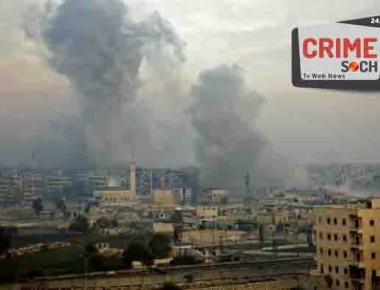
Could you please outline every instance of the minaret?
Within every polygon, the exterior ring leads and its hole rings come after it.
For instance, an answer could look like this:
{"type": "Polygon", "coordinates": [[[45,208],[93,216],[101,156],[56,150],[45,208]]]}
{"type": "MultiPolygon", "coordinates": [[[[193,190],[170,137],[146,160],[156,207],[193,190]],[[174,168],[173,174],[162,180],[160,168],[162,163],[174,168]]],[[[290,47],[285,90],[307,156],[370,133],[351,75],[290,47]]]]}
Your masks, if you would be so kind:
{"type": "Polygon", "coordinates": [[[136,165],[134,161],[130,163],[130,191],[133,198],[136,198],[136,165]]]}

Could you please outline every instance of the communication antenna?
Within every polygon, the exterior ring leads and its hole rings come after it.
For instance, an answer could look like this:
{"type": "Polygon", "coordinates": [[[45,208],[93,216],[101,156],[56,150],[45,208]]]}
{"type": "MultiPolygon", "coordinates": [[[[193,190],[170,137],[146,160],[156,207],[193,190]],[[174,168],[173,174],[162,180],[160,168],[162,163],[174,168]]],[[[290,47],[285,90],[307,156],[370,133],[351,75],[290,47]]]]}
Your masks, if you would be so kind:
{"type": "Polygon", "coordinates": [[[134,148],[132,148],[131,157],[131,162],[134,163],[135,163],[135,155],[134,148]]]}
{"type": "Polygon", "coordinates": [[[31,153],[32,169],[35,170],[37,169],[36,154],[36,146],[34,146],[31,153]]]}
{"type": "Polygon", "coordinates": [[[249,195],[250,191],[250,175],[249,171],[248,171],[245,177],[245,178],[246,194],[249,195]]]}

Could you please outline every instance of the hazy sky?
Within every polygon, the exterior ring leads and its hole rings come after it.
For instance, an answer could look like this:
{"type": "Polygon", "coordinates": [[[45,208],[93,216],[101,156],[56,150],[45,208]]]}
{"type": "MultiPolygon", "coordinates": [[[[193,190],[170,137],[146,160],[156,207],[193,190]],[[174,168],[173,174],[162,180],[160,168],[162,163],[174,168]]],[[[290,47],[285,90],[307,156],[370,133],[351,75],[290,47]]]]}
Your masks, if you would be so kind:
{"type": "MultiPolygon", "coordinates": [[[[292,28],[300,25],[322,23],[371,16],[380,14],[380,2],[375,0],[358,1],[328,0],[311,1],[306,0],[126,0],[136,18],[141,17],[157,10],[170,21],[180,36],[186,43],[187,61],[183,68],[184,79],[189,87],[200,71],[222,64],[237,64],[243,68],[248,85],[263,95],[266,100],[260,113],[258,125],[278,152],[290,159],[300,163],[315,162],[379,161],[380,137],[378,126],[380,119],[380,94],[364,94],[342,93],[319,90],[292,88],[290,65],[290,33],[292,28]]],[[[14,153],[23,151],[26,144],[48,129],[48,121],[55,116],[68,115],[74,106],[68,81],[48,69],[38,55],[42,48],[26,40],[21,29],[22,15],[29,3],[38,1],[16,0],[0,0],[0,160],[17,159],[14,153]]],[[[158,107],[161,100],[156,100],[158,107]]]]}

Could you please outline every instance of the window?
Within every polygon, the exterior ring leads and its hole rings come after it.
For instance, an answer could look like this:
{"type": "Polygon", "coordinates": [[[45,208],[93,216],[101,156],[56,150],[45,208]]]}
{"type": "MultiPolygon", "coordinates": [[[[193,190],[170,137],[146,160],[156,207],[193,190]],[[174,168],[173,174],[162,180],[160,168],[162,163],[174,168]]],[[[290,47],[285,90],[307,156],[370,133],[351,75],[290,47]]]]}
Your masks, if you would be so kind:
{"type": "Polygon", "coordinates": [[[374,220],[370,220],[370,226],[374,226],[375,223],[374,220]]]}
{"type": "Polygon", "coordinates": [[[339,255],[338,250],[335,250],[335,257],[338,257],[339,255]]]}
{"type": "Polygon", "coordinates": [[[331,249],[328,249],[328,255],[330,258],[331,254],[331,249]]]}
{"type": "Polygon", "coordinates": [[[323,217],[319,216],[318,221],[319,224],[323,223],[322,222],[322,218],[323,217]]]}
{"type": "Polygon", "coordinates": [[[323,275],[324,271],[324,266],[322,263],[320,266],[320,271],[323,275]]]}
{"type": "Polygon", "coordinates": [[[334,225],[337,225],[337,218],[334,218],[333,223],[334,221],[334,225]]]}
{"type": "Polygon", "coordinates": [[[336,234],[334,234],[334,240],[337,241],[338,241],[338,235],[336,234]]]}
{"type": "Polygon", "coordinates": [[[323,233],[321,232],[319,232],[319,239],[322,240],[323,240],[323,233]]]}
{"type": "Polygon", "coordinates": [[[327,224],[330,224],[331,222],[330,218],[327,218],[327,224]]]}
{"type": "Polygon", "coordinates": [[[347,275],[348,271],[348,269],[346,268],[344,268],[344,274],[347,275]]]}
{"type": "Polygon", "coordinates": [[[344,283],[345,287],[345,288],[349,288],[349,283],[347,282],[344,283]]]}
{"type": "Polygon", "coordinates": [[[344,258],[347,258],[347,251],[343,251],[344,258]]]}
{"type": "Polygon", "coordinates": [[[327,238],[330,242],[331,238],[331,234],[327,234],[327,238]]]}
{"type": "Polygon", "coordinates": [[[370,236],[370,241],[371,243],[375,243],[375,236],[370,236]]]}
{"type": "Polygon", "coordinates": [[[323,248],[320,248],[320,254],[323,255],[323,248]]]}
{"type": "Polygon", "coordinates": [[[343,235],[343,241],[346,242],[347,242],[347,236],[345,235],[343,235]]]}
{"type": "Polygon", "coordinates": [[[336,274],[340,273],[339,272],[339,267],[337,266],[336,265],[335,270],[336,274]]]}
{"type": "Polygon", "coordinates": [[[335,282],[336,286],[340,287],[338,286],[340,286],[340,281],[338,280],[336,280],[336,284],[335,282]]]}
{"type": "Polygon", "coordinates": [[[332,266],[330,264],[328,267],[328,271],[331,272],[332,272],[332,266]]]}
{"type": "Polygon", "coordinates": [[[376,259],[376,254],[377,253],[373,252],[371,254],[371,259],[376,259]]]}
{"type": "Polygon", "coordinates": [[[342,219],[342,225],[345,226],[346,224],[346,219],[342,219]]]}

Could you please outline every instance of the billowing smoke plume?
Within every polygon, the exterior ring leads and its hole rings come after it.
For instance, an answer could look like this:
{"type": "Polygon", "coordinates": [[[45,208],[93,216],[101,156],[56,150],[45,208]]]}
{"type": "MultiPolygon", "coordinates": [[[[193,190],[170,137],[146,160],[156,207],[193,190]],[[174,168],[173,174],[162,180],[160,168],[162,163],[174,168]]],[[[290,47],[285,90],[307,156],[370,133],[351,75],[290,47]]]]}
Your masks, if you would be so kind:
{"type": "Polygon", "coordinates": [[[264,99],[257,93],[246,87],[242,69],[236,66],[221,66],[202,72],[199,77],[198,83],[194,85],[190,94],[191,100],[190,112],[192,126],[196,133],[194,146],[196,158],[201,170],[201,183],[203,187],[222,187],[232,189],[239,194],[244,192],[244,178],[249,172],[250,178],[250,187],[255,188],[270,186],[307,186],[308,180],[303,169],[294,165],[283,157],[278,155],[272,145],[255,126],[256,121],[264,99]]]}
{"type": "Polygon", "coordinates": [[[254,176],[258,175],[258,164],[261,153],[267,143],[261,133],[251,125],[257,116],[262,103],[262,98],[257,93],[247,90],[241,69],[237,67],[222,66],[201,73],[198,82],[193,88],[191,94],[192,102],[190,112],[193,126],[197,134],[195,141],[196,156],[201,168],[201,181],[203,186],[214,187],[239,188],[243,183],[243,179],[247,172],[254,176]]]}
{"type": "Polygon", "coordinates": [[[80,120],[78,124],[78,130],[82,132],[84,142],[78,142],[78,148],[85,160],[88,155],[93,163],[107,165],[121,163],[130,159],[133,153],[141,156],[150,151],[150,131],[149,112],[144,104],[136,98],[139,87],[139,75],[140,67],[144,59],[154,59],[160,57],[160,52],[169,48],[172,52],[172,56],[179,62],[183,60],[182,44],[167,21],[156,13],[143,22],[135,22],[131,19],[126,6],[122,0],[66,0],[54,8],[50,5],[39,24],[42,29],[37,33],[28,32],[29,35],[38,35],[46,43],[49,53],[49,64],[59,73],[66,76],[71,82],[74,93],[78,95],[78,101],[80,109],[80,120]]]}

